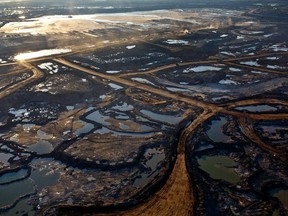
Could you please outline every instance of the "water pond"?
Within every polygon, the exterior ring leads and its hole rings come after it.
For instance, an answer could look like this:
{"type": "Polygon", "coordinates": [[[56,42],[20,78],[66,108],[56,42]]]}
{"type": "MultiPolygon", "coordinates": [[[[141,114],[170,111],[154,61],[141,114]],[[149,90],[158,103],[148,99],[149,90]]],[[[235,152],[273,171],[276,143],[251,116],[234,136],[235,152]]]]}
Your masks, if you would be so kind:
{"type": "Polygon", "coordinates": [[[230,137],[224,134],[223,131],[223,126],[227,123],[227,119],[224,117],[220,117],[220,120],[213,120],[210,127],[207,132],[206,132],[208,136],[212,141],[217,142],[221,142],[226,143],[230,138],[230,137]]]}
{"type": "Polygon", "coordinates": [[[237,166],[237,163],[227,156],[202,156],[204,157],[197,158],[197,160],[199,164],[199,168],[209,174],[211,178],[218,180],[223,180],[232,184],[236,184],[240,182],[241,182],[240,176],[234,171],[234,167],[237,166]]]}

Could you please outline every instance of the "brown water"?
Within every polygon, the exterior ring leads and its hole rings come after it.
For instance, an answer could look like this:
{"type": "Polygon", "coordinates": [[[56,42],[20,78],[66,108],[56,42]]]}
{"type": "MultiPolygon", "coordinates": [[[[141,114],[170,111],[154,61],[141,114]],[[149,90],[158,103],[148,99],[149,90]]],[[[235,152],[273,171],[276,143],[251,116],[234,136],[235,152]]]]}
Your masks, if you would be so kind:
{"type": "Polygon", "coordinates": [[[227,156],[204,156],[202,157],[197,159],[197,160],[199,164],[199,168],[209,174],[211,178],[218,180],[223,180],[232,184],[236,184],[240,182],[241,182],[240,176],[235,172],[233,167],[237,166],[237,163],[236,163],[231,159],[227,156]]]}

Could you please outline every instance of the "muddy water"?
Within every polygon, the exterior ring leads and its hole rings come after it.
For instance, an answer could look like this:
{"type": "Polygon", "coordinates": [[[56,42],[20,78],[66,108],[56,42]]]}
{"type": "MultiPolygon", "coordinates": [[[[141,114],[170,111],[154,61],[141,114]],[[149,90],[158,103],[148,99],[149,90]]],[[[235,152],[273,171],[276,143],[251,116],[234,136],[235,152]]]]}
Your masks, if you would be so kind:
{"type": "Polygon", "coordinates": [[[197,160],[199,164],[199,168],[209,174],[211,178],[219,180],[223,180],[232,184],[236,184],[240,182],[241,181],[240,176],[238,176],[235,172],[233,167],[237,166],[237,163],[236,163],[231,159],[227,156],[204,156],[202,157],[197,159],[197,160]]]}

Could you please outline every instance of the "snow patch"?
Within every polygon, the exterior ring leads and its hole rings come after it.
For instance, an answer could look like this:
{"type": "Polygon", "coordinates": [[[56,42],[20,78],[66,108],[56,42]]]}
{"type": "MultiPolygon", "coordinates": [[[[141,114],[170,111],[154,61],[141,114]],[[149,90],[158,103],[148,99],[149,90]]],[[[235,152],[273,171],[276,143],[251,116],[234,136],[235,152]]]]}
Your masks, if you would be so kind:
{"type": "Polygon", "coordinates": [[[178,84],[184,85],[188,85],[190,83],[186,82],[181,82],[178,84]]]}
{"type": "Polygon", "coordinates": [[[29,115],[29,113],[27,109],[20,109],[16,110],[15,108],[10,108],[8,112],[8,113],[12,114],[16,117],[20,117],[29,115]]]}
{"type": "Polygon", "coordinates": [[[0,60],[0,64],[4,64],[8,62],[1,59],[0,60]]]}
{"type": "Polygon", "coordinates": [[[265,59],[270,60],[277,60],[281,58],[277,57],[268,57],[265,59]]]}
{"type": "Polygon", "coordinates": [[[53,74],[58,73],[59,70],[58,65],[54,65],[53,63],[49,62],[45,63],[43,63],[37,66],[41,69],[44,70],[45,70],[49,72],[49,74],[53,74]]]}
{"type": "Polygon", "coordinates": [[[129,45],[131,46],[126,46],[126,49],[130,50],[135,48],[137,46],[135,45],[129,45]]]}
{"type": "Polygon", "coordinates": [[[244,36],[237,36],[236,40],[237,38],[239,40],[240,39],[244,39],[244,36]]]}
{"type": "Polygon", "coordinates": [[[234,81],[230,80],[223,80],[219,81],[219,84],[230,85],[238,85],[238,83],[234,81]]]}
{"type": "Polygon", "coordinates": [[[75,107],[73,106],[66,106],[66,109],[69,110],[74,110],[75,107]]]}
{"type": "Polygon", "coordinates": [[[269,74],[264,72],[259,71],[251,71],[251,73],[258,74],[269,74]]]}
{"type": "Polygon", "coordinates": [[[227,34],[223,34],[219,37],[223,38],[229,36],[227,34]]]}
{"type": "Polygon", "coordinates": [[[219,97],[215,97],[211,99],[214,101],[216,101],[225,99],[229,99],[229,96],[221,96],[219,97]]]}
{"type": "Polygon", "coordinates": [[[259,67],[262,66],[258,64],[257,61],[244,61],[239,63],[242,64],[250,66],[255,66],[259,67]]]}
{"type": "Polygon", "coordinates": [[[188,68],[184,70],[183,69],[183,73],[198,72],[213,71],[218,71],[222,70],[222,68],[211,66],[196,66],[198,67],[188,68]]]}
{"type": "Polygon", "coordinates": [[[269,47],[269,48],[276,52],[281,51],[287,52],[288,50],[288,48],[286,47],[280,47],[280,44],[276,44],[269,47]]]}
{"type": "Polygon", "coordinates": [[[243,71],[241,69],[232,67],[229,67],[229,70],[233,72],[238,72],[243,71]]]}
{"type": "Polygon", "coordinates": [[[130,80],[136,81],[142,83],[150,84],[151,85],[155,86],[155,84],[146,79],[142,78],[133,78],[130,80]]]}
{"type": "Polygon", "coordinates": [[[107,84],[112,88],[116,90],[123,89],[123,87],[119,85],[112,83],[107,84]]]}
{"type": "Polygon", "coordinates": [[[171,45],[178,44],[185,45],[189,45],[189,41],[181,40],[177,40],[169,39],[163,42],[171,45]]]}
{"type": "Polygon", "coordinates": [[[221,51],[223,52],[219,52],[222,54],[235,57],[235,55],[233,53],[225,51],[221,51]]]}
{"type": "Polygon", "coordinates": [[[121,72],[122,71],[112,70],[108,70],[110,71],[106,71],[106,73],[111,74],[116,74],[121,72]]]}
{"type": "Polygon", "coordinates": [[[166,89],[172,92],[191,92],[189,89],[185,89],[172,87],[166,87],[166,89]]]}

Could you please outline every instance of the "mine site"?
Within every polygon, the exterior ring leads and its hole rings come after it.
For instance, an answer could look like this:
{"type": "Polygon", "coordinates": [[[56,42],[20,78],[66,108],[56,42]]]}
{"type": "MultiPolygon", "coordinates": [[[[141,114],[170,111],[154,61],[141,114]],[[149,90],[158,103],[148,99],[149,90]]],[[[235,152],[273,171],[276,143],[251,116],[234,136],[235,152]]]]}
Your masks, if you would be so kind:
{"type": "Polygon", "coordinates": [[[114,215],[133,216],[139,215],[160,216],[213,216],[220,215],[283,216],[288,215],[288,5],[285,1],[221,1],[187,1],[139,2],[134,0],[116,1],[54,1],[46,0],[0,1],[0,215],[7,216],[61,215],[110,216],[114,215]]]}

